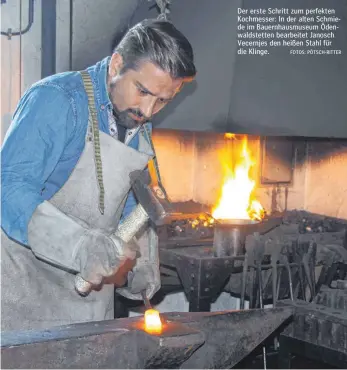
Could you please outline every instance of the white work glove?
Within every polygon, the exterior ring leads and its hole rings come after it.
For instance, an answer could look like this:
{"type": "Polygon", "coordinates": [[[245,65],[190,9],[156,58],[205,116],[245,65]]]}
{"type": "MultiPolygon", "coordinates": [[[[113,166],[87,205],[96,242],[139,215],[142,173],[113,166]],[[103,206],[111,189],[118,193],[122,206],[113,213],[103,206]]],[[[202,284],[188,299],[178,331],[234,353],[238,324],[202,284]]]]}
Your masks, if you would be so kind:
{"type": "Polygon", "coordinates": [[[156,274],[158,267],[154,264],[146,263],[148,264],[140,264],[133,269],[128,275],[128,281],[129,293],[134,297],[131,299],[142,299],[141,294],[142,290],[146,292],[146,298],[151,299],[154,295],[160,288],[160,279],[158,285],[158,280],[156,274]]]}
{"type": "Polygon", "coordinates": [[[73,257],[79,267],[79,275],[86,281],[90,283],[97,288],[103,284],[113,284],[120,287],[126,283],[128,274],[134,266],[136,262],[136,252],[130,249],[123,243],[121,239],[113,237],[111,238],[95,230],[87,230],[81,239],[73,257]]]}
{"type": "Polygon", "coordinates": [[[117,289],[117,292],[128,299],[137,300],[142,300],[141,292],[145,291],[148,299],[151,299],[161,286],[159,265],[158,242],[158,238],[156,232],[152,227],[148,227],[143,233],[135,242],[138,244],[141,255],[141,257],[137,259],[136,264],[132,271],[128,275],[128,283],[126,287],[117,289]]]}
{"type": "Polygon", "coordinates": [[[121,286],[126,282],[127,274],[134,266],[136,259],[136,252],[127,248],[119,238],[109,237],[97,230],[87,229],[81,220],[77,220],[68,216],[59,210],[50,203],[46,201],[37,207],[32,217],[28,226],[28,237],[29,245],[36,256],[41,259],[56,266],[75,273],[79,273],[82,278],[92,284],[97,286],[109,279],[112,284],[112,279],[121,268],[121,274],[116,281],[116,285],[121,286]],[[133,260],[133,263],[124,266],[124,261],[128,259],[133,260]]]}

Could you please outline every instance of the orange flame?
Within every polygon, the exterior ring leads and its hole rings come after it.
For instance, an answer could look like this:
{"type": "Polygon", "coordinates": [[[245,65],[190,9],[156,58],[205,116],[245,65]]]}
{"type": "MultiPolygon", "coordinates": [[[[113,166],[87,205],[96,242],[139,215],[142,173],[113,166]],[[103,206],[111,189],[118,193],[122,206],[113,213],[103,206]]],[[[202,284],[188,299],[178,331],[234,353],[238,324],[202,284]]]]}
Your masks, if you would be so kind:
{"type": "Polygon", "coordinates": [[[157,310],[151,309],[149,309],[145,311],[144,322],[145,324],[144,328],[147,333],[152,334],[161,334],[162,330],[162,324],[159,313],[157,310]]]}
{"type": "MultiPolygon", "coordinates": [[[[224,170],[224,175],[223,184],[220,197],[217,205],[212,212],[212,216],[216,219],[236,219],[261,220],[265,214],[263,207],[254,197],[253,192],[255,188],[256,182],[250,178],[250,171],[256,163],[251,157],[248,147],[247,137],[245,136],[242,141],[242,149],[239,155],[240,158],[234,166],[232,164],[232,155],[228,149],[221,151],[221,160],[224,170]]],[[[226,134],[224,139],[236,139],[235,134],[226,134]]]]}
{"type": "Polygon", "coordinates": [[[236,139],[236,135],[232,133],[225,133],[224,138],[229,139],[236,139]]]}

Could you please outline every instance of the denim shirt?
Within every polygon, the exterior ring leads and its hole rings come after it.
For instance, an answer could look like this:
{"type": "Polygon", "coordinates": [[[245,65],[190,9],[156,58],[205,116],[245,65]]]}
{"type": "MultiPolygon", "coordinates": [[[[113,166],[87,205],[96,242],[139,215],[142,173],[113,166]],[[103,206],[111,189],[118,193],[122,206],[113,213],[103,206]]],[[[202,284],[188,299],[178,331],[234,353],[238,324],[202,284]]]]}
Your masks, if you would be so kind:
{"type": "MultiPolygon", "coordinates": [[[[48,77],[32,85],[23,95],[15,111],[11,125],[7,132],[1,151],[2,162],[1,169],[1,227],[9,237],[23,244],[28,244],[27,235],[28,224],[36,207],[45,200],[49,200],[66,182],[78,161],[84,149],[86,132],[88,124],[88,102],[80,72],[65,72],[48,77]]],[[[108,57],[87,69],[91,76],[94,88],[95,101],[100,131],[109,134],[108,111],[111,107],[106,84],[107,71],[110,57],[108,57]]],[[[123,213],[122,218],[126,217],[136,205],[134,195],[130,191],[123,213]]],[[[137,149],[139,141],[138,131],[127,145],[137,149]]],[[[146,122],[147,127],[151,132],[151,124],[146,122]]]]}

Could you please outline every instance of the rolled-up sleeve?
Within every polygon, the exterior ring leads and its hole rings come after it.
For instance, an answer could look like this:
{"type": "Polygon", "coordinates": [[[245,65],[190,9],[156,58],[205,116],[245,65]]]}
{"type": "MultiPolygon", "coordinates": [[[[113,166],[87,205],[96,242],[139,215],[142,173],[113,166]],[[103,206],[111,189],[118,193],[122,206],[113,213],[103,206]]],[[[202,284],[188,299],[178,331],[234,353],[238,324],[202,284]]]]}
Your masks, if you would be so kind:
{"type": "Polygon", "coordinates": [[[41,193],[47,180],[57,164],[63,152],[68,137],[72,132],[75,120],[70,98],[60,89],[53,86],[39,85],[30,89],[23,97],[19,103],[13,117],[11,125],[6,135],[1,151],[1,226],[7,235],[20,243],[27,244],[27,228],[31,217],[36,208],[43,200],[41,193]]]}

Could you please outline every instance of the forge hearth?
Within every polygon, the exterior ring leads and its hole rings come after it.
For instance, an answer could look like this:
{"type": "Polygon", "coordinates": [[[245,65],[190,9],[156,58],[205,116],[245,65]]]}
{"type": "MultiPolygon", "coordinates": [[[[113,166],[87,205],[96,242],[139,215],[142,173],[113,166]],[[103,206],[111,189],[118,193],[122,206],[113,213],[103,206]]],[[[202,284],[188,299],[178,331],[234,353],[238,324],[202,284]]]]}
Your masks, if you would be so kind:
{"type": "Polygon", "coordinates": [[[312,214],[300,211],[289,211],[279,215],[274,215],[263,221],[252,225],[253,230],[248,229],[248,234],[245,239],[245,252],[238,256],[227,255],[216,257],[214,244],[215,238],[213,234],[216,230],[208,226],[209,236],[198,237],[190,232],[190,229],[182,230],[178,236],[168,233],[170,225],[166,227],[166,232],[162,230],[160,240],[160,256],[163,275],[162,281],[165,289],[165,281],[170,280],[170,284],[182,285],[190,305],[190,311],[209,311],[211,304],[219,295],[221,291],[229,292],[233,296],[242,298],[249,301],[249,308],[259,307],[259,271],[261,271],[262,295],[264,304],[273,304],[282,299],[289,298],[308,298],[316,293],[327,280],[331,279],[336,263],[346,258],[346,240],[347,221],[312,214]]]}
{"type": "Polygon", "coordinates": [[[173,279],[176,272],[177,283],[182,285],[189,303],[189,311],[209,311],[212,303],[222,291],[229,292],[232,297],[240,298],[240,308],[245,309],[245,301],[249,302],[248,308],[256,308],[270,304],[274,306],[291,305],[296,311],[294,321],[280,336],[281,349],[279,355],[281,369],[290,365],[291,354],[295,354],[343,368],[347,367],[346,323],[347,249],[347,220],[340,219],[295,210],[269,216],[266,222],[257,223],[258,229],[248,233],[245,239],[245,254],[234,256],[227,255],[216,257],[214,253],[214,234],[217,228],[208,228],[210,235],[200,231],[200,237],[192,234],[189,229],[182,230],[179,235],[162,232],[160,253],[163,271],[163,283],[166,277],[173,279]]]}
{"type": "MultiPolygon", "coordinates": [[[[267,213],[283,212],[296,209],[336,218],[347,219],[347,175],[346,171],[347,163],[347,139],[323,139],[291,137],[263,137],[248,135],[248,148],[255,162],[250,175],[255,182],[254,198],[261,203],[267,213]]],[[[222,150],[230,153],[229,160],[232,165],[238,158],[242,135],[235,135],[235,140],[226,140],[223,134],[155,129],[153,137],[160,169],[162,181],[171,200],[182,205],[195,205],[198,212],[203,207],[210,209],[216,206],[220,198],[220,194],[224,181],[224,170],[219,154],[222,150]]]]}
{"type": "Polygon", "coordinates": [[[234,256],[245,255],[245,246],[246,236],[250,234],[256,230],[256,226],[260,221],[244,220],[218,220],[214,227],[214,234],[213,243],[214,255],[217,257],[234,256]]]}

